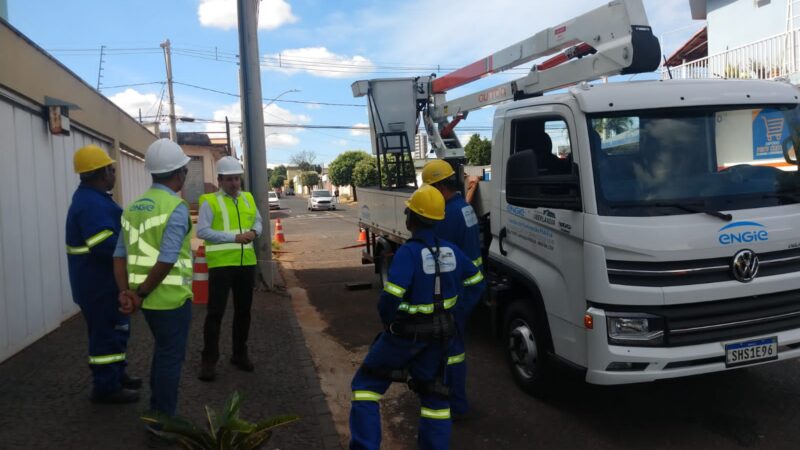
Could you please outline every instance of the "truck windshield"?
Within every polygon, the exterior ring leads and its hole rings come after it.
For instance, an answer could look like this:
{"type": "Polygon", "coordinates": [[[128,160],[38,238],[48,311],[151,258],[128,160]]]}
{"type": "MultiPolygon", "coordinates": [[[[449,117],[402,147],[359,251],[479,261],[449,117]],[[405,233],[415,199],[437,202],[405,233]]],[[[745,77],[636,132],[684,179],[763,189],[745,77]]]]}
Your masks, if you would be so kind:
{"type": "Polygon", "coordinates": [[[690,108],[589,115],[590,142],[599,214],[613,216],[653,216],[725,211],[800,203],[800,177],[797,166],[786,162],[785,154],[795,162],[795,143],[800,144],[800,109],[794,104],[785,105],[697,108],[690,108]]]}

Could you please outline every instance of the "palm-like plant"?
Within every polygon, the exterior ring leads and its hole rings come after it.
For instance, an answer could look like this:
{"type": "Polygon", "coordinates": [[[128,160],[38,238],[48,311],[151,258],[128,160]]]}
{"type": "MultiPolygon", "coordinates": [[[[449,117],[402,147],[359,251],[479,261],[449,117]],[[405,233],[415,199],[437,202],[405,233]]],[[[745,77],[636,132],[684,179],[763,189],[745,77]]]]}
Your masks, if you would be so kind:
{"type": "Polygon", "coordinates": [[[223,412],[219,416],[210,406],[205,407],[209,429],[205,430],[180,417],[172,417],[158,412],[146,413],[140,418],[149,425],[160,427],[160,432],[174,437],[178,444],[185,449],[194,450],[210,450],[214,449],[239,450],[257,449],[271,437],[272,431],[275,427],[293,422],[300,418],[295,415],[284,415],[271,418],[255,423],[240,418],[239,414],[242,398],[238,392],[234,392],[227,401],[223,412]]]}

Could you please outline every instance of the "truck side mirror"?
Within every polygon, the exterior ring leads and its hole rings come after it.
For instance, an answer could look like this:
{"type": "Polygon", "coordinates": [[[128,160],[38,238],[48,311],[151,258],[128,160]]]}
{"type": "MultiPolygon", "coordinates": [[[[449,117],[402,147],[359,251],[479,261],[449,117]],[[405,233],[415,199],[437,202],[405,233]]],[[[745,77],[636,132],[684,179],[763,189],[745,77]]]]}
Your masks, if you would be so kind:
{"type": "Polygon", "coordinates": [[[573,174],[563,175],[550,175],[542,176],[538,175],[538,164],[534,150],[525,150],[513,154],[509,158],[506,165],[506,199],[509,204],[527,208],[537,208],[541,207],[582,211],[579,177],[573,174]]]}

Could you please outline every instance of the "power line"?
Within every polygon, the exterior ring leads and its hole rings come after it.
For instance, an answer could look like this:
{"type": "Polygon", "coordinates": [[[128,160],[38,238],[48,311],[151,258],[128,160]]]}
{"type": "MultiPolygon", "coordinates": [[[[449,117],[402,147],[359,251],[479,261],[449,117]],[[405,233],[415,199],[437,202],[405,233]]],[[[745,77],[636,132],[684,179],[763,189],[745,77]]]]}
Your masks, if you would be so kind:
{"type": "Polygon", "coordinates": [[[140,83],[128,84],[109,86],[103,86],[102,89],[112,89],[117,88],[132,87],[148,85],[159,84],[165,84],[165,82],[163,81],[155,81],[153,82],[146,82],[140,83]]]}
{"type": "MultiPolygon", "coordinates": [[[[338,103],[324,102],[304,101],[273,98],[263,98],[264,101],[287,103],[308,104],[326,106],[342,106],[363,108],[367,105],[361,104],[352,104],[338,103]]],[[[240,98],[240,94],[233,93],[187,83],[174,81],[172,83],[202,90],[213,92],[224,95],[240,98]]]]}

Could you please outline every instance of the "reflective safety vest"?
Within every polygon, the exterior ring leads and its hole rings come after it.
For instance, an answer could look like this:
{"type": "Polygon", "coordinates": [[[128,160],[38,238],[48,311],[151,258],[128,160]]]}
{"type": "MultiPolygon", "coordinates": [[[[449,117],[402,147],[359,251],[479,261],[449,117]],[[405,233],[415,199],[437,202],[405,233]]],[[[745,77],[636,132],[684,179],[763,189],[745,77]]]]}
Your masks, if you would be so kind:
{"type": "MultiPolygon", "coordinates": [[[[250,192],[240,191],[236,204],[231,197],[221,190],[215,193],[205,194],[200,197],[199,204],[207,203],[213,213],[213,220],[210,226],[213,230],[236,234],[243,233],[252,229],[255,224],[257,211],[255,200],[250,192]]],[[[256,264],[256,256],[253,243],[245,244],[233,243],[212,243],[205,240],[205,248],[208,268],[232,266],[252,266],[256,264]]]]}
{"type": "MultiPolygon", "coordinates": [[[[160,251],[162,239],[169,219],[176,207],[182,203],[187,204],[184,200],[161,189],[151,188],[141,197],[129,205],[124,212],[121,220],[124,240],[127,253],[127,261],[128,281],[131,289],[135,290],[146,278],[151,268],[156,264],[160,251]]],[[[172,310],[181,307],[187,299],[192,297],[192,282],[191,233],[187,233],[183,241],[178,260],[164,279],[144,300],[142,308],[153,310],[172,310]]]]}

